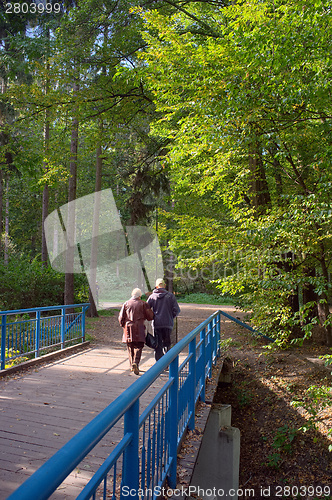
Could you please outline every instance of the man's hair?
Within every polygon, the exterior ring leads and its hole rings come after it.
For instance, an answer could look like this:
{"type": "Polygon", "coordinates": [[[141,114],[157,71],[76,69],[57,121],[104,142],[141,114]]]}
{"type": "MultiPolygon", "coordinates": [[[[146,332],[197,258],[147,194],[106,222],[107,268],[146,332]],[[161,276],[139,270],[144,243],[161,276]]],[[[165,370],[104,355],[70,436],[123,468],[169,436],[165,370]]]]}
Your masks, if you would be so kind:
{"type": "Polygon", "coordinates": [[[142,293],[142,292],[139,288],[135,288],[134,290],[133,288],[131,295],[133,298],[137,298],[141,297],[142,293]]]}

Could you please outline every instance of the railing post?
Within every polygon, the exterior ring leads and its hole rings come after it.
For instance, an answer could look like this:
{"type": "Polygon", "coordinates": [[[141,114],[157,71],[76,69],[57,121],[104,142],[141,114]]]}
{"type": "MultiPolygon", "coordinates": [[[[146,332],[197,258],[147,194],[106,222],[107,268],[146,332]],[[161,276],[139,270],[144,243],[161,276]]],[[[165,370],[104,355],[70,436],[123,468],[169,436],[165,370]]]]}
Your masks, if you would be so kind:
{"type": "Polygon", "coordinates": [[[215,317],[212,322],[212,362],[213,364],[217,356],[217,317],[215,317]]]}
{"type": "Polygon", "coordinates": [[[6,321],[7,315],[3,315],[2,317],[1,330],[1,367],[0,365],[1,370],[4,370],[5,368],[6,347],[6,321]]]}
{"type": "Polygon", "coordinates": [[[216,351],[218,357],[220,354],[220,333],[221,329],[220,325],[221,321],[221,314],[219,310],[217,318],[217,335],[216,333],[217,341],[217,349],[216,351]]]}
{"type": "Polygon", "coordinates": [[[177,457],[178,435],[178,397],[179,375],[178,371],[179,365],[178,354],[175,359],[171,363],[169,366],[169,377],[174,380],[170,388],[169,401],[169,412],[170,424],[168,427],[170,434],[168,438],[169,446],[169,456],[171,460],[171,464],[169,472],[168,483],[171,488],[175,488],[177,483],[177,457]],[[174,423],[176,423],[175,429],[174,427],[174,423]]]}
{"type": "Polygon", "coordinates": [[[206,340],[206,328],[204,327],[201,332],[200,334],[201,346],[202,352],[201,350],[202,359],[202,363],[203,367],[201,375],[201,385],[200,400],[205,403],[205,391],[206,371],[206,348],[205,344],[206,340]]]}
{"type": "Polygon", "coordinates": [[[40,345],[40,319],[41,313],[38,309],[36,312],[36,319],[35,338],[35,356],[36,358],[39,357],[40,345]]]}
{"type": "Polygon", "coordinates": [[[191,356],[189,360],[189,397],[190,401],[189,402],[189,412],[191,415],[188,424],[188,429],[192,431],[195,427],[195,406],[196,384],[196,337],[189,343],[189,355],[191,356]]]}
{"type": "Polygon", "coordinates": [[[214,328],[213,326],[214,332],[214,344],[213,351],[214,349],[213,355],[214,359],[218,357],[220,350],[219,344],[220,336],[220,312],[218,312],[218,315],[214,318],[213,323],[214,321],[214,328]]]}
{"type": "Polygon", "coordinates": [[[81,324],[82,338],[82,342],[86,341],[85,340],[85,316],[86,308],[84,305],[82,308],[82,320],[81,324]]]}
{"type": "Polygon", "coordinates": [[[208,342],[206,350],[206,359],[207,357],[206,366],[207,370],[206,371],[206,375],[207,377],[211,377],[212,373],[212,367],[213,353],[212,355],[213,349],[213,337],[212,339],[213,333],[213,323],[214,322],[210,321],[207,326],[206,337],[207,342],[208,342]]]}
{"type": "Polygon", "coordinates": [[[65,338],[66,320],[66,309],[67,308],[63,307],[61,309],[61,333],[60,331],[61,337],[61,349],[64,349],[65,345],[65,338]]]}
{"type": "MultiPolygon", "coordinates": [[[[131,442],[125,450],[123,460],[122,484],[126,486],[130,492],[130,500],[139,500],[139,399],[137,399],[133,405],[127,411],[124,416],[124,435],[131,434],[131,442]]],[[[124,499],[126,495],[123,495],[121,490],[120,499],[124,499]]]]}

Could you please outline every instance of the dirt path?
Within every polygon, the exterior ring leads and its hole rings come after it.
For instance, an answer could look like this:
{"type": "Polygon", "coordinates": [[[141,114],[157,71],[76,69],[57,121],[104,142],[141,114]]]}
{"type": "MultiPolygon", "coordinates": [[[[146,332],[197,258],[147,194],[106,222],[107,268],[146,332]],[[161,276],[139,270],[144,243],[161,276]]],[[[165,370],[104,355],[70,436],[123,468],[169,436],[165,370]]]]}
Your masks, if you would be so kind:
{"type": "MultiPolygon", "coordinates": [[[[93,336],[92,344],[107,345],[110,343],[115,346],[121,347],[122,330],[119,325],[117,317],[118,317],[119,308],[113,308],[114,316],[101,317],[96,320],[90,320],[91,325],[89,328],[88,333],[93,336]]],[[[215,305],[208,305],[179,303],[181,310],[181,312],[177,320],[178,325],[177,329],[178,333],[178,339],[181,339],[212,314],[220,308],[215,305]]],[[[238,311],[232,306],[222,306],[222,310],[243,320],[244,316],[244,313],[238,311]]]]}

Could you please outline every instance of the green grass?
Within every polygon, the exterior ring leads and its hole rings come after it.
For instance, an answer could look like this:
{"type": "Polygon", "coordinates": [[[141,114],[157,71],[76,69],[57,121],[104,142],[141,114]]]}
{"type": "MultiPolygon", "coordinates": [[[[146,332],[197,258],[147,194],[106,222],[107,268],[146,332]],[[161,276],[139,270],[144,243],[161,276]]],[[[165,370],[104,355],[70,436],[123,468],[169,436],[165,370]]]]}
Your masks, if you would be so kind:
{"type": "Polygon", "coordinates": [[[234,301],[232,298],[223,296],[216,295],[212,295],[205,293],[193,293],[185,295],[184,297],[177,297],[179,302],[188,303],[204,304],[221,305],[234,305],[234,301]]]}
{"type": "Polygon", "coordinates": [[[110,317],[115,315],[117,311],[117,309],[107,309],[103,310],[99,310],[98,313],[101,318],[101,316],[106,317],[110,317]]]}

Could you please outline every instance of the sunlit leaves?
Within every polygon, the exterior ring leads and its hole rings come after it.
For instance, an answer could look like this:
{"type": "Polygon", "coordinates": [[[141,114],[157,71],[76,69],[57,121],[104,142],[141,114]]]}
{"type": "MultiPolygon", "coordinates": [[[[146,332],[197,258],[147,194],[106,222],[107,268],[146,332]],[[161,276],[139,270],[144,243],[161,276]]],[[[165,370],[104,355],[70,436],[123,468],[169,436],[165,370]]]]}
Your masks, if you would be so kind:
{"type": "MultiPolygon", "coordinates": [[[[141,73],[150,85],[161,118],[153,125],[152,132],[167,137],[170,142],[168,163],[173,173],[175,206],[173,217],[180,223],[173,229],[172,242],[178,253],[188,257],[188,248],[208,250],[221,261],[226,273],[215,281],[225,292],[241,294],[242,304],[254,309],[256,320],[267,327],[282,329],[281,337],[286,339],[293,326],[293,298],[302,286],[313,285],[319,297],[329,292],[326,267],[331,257],[331,198],[332,194],[331,147],[331,57],[330,40],[331,18],[327,2],[298,2],[240,2],[208,13],[207,19],[213,31],[198,32],[192,18],[201,16],[195,5],[188,5],[187,12],[165,17],[154,11],[141,13],[145,23],[144,37],[150,48],[140,55],[145,64],[141,73]],[[218,220],[227,220],[227,230],[223,231],[222,224],[214,234],[213,244],[206,230],[207,224],[213,227],[218,220]],[[187,205],[191,218],[192,229],[188,230],[187,220],[181,218],[187,205]],[[200,226],[195,213],[196,205],[201,207],[203,216],[200,226]],[[313,279],[306,275],[307,267],[317,269],[313,279]],[[224,249],[231,249],[232,258],[227,257],[224,249]],[[210,208],[210,221],[204,217],[210,208]]],[[[191,266],[200,265],[200,256],[191,260],[191,266]]]]}

